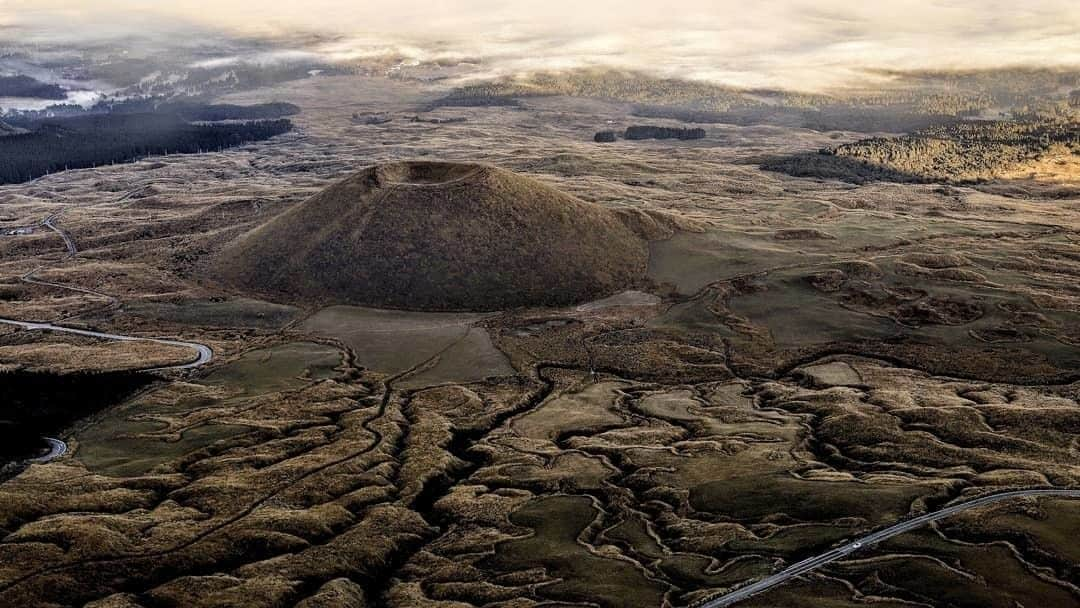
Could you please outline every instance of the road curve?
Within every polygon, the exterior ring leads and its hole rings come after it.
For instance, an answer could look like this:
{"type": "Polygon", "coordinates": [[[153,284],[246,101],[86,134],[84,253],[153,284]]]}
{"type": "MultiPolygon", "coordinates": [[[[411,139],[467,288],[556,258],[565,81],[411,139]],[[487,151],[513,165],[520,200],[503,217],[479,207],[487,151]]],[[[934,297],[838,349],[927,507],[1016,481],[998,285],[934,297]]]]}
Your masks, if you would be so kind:
{"type": "MultiPolygon", "coordinates": [[[[206,364],[213,359],[213,350],[208,346],[197,343],[163,339],[128,336],[59,326],[48,323],[29,322],[0,318],[0,324],[14,325],[26,330],[35,330],[52,331],[118,341],[146,341],[166,345],[184,347],[194,350],[197,356],[193,361],[183,364],[142,370],[147,372],[192,369],[206,364]]],[[[43,438],[50,445],[50,452],[44,455],[27,461],[40,464],[49,462],[64,455],[67,451],[66,443],[58,439],[47,437],[43,438]]]]}
{"type": "Polygon", "coordinates": [[[67,451],[68,447],[66,443],[58,439],[47,437],[43,437],[44,441],[49,444],[50,450],[47,454],[34,458],[28,460],[28,462],[40,464],[49,462],[64,455],[67,451]]]}
{"type": "Polygon", "coordinates": [[[1051,496],[1070,498],[1080,498],[1080,489],[1063,489],[1037,488],[1036,489],[1018,490],[990,494],[949,506],[937,511],[906,520],[835,548],[823,554],[803,560],[780,572],[726,594],[693,604],[693,608],[724,608],[780,585],[794,578],[817,569],[831,562],[844,558],[857,551],[892,537],[953,515],[962,511],[1010,499],[1024,497],[1051,496]]]}
{"type": "Polygon", "coordinates": [[[190,348],[197,353],[197,357],[191,362],[179,365],[148,369],[143,371],[159,371],[192,369],[206,364],[213,359],[213,350],[208,346],[197,343],[165,339],[130,336],[59,326],[48,323],[31,322],[0,318],[0,324],[14,325],[26,330],[38,330],[59,332],[117,341],[143,341],[166,345],[190,348]]]}
{"type": "MultiPolygon", "coordinates": [[[[206,364],[214,358],[212,348],[202,344],[172,340],[128,336],[59,326],[48,323],[39,323],[0,318],[0,324],[14,325],[26,330],[35,330],[52,331],[118,341],[147,341],[165,345],[184,347],[194,350],[197,355],[193,361],[179,365],[147,369],[142,371],[160,371],[192,369],[206,364]]],[[[53,213],[39,224],[55,232],[63,239],[67,252],[65,258],[71,258],[78,254],[77,245],[68,233],[54,223],[59,217],[60,213],[53,213]]],[[[25,274],[20,279],[25,282],[54,287],[107,298],[114,302],[118,301],[115,297],[93,290],[37,280],[32,277],[41,269],[40,267],[25,274]]],[[[62,456],[67,452],[67,443],[55,438],[43,437],[44,441],[49,444],[51,450],[47,454],[27,461],[33,463],[46,463],[62,456]]]]}
{"type": "Polygon", "coordinates": [[[67,252],[66,257],[69,258],[77,255],[78,249],[74,241],[66,231],[58,227],[55,222],[59,217],[60,213],[54,213],[42,221],[41,225],[46,227],[55,232],[63,239],[67,252]]]}

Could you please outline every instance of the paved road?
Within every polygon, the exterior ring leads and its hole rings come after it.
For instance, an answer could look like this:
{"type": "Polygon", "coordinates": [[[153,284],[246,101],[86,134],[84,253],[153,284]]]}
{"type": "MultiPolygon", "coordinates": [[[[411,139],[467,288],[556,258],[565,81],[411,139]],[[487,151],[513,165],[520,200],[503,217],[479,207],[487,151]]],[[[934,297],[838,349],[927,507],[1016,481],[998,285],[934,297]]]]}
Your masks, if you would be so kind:
{"type": "Polygon", "coordinates": [[[696,603],[693,608],[721,608],[729,606],[782,584],[789,580],[819,568],[831,562],[844,558],[857,551],[892,537],[950,516],[962,511],[1014,498],[1038,496],[1053,496],[1071,498],[1080,498],[1080,489],[1054,489],[1040,488],[1036,489],[1009,491],[991,494],[949,506],[937,511],[907,520],[855,540],[817,556],[799,562],[778,573],[724,595],[696,603]]]}
{"type": "Polygon", "coordinates": [[[186,347],[196,351],[197,357],[191,362],[179,365],[148,369],[147,371],[181,370],[199,367],[209,362],[213,357],[213,350],[208,346],[196,343],[165,339],[138,337],[107,333],[59,326],[48,323],[29,322],[0,318],[0,323],[17,326],[27,330],[39,330],[59,332],[117,341],[143,341],[172,346],[186,347]]]}
{"type": "MultiPolygon", "coordinates": [[[[179,365],[148,369],[144,371],[162,371],[192,369],[206,364],[213,359],[213,352],[211,348],[202,344],[172,340],[129,336],[71,328],[45,323],[29,322],[0,318],[0,324],[14,325],[26,330],[39,330],[61,332],[103,339],[122,341],[147,341],[165,345],[185,347],[190,348],[195,351],[197,356],[193,361],[179,365]]],[[[44,437],[45,441],[50,445],[50,452],[43,456],[28,460],[34,463],[45,463],[60,457],[66,453],[67,445],[59,439],[44,437]]]]}
{"type": "Polygon", "coordinates": [[[34,458],[28,460],[28,462],[35,463],[46,463],[62,456],[66,453],[68,448],[66,443],[58,439],[47,437],[43,439],[50,445],[50,450],[47,454],[34,458]]]}
{"type": "MultiPolygon", "coordinates": [[[[26,330],[35,330],[52,331],[118,341],[147,341],[165,345],[190,348],[196,352],[196,358],[191,362],[179,365],[148,369],[143,371],[160,371],[192,369],[206,364],[214,358],[212,348],[202,344],[172,340],[128,336],[59,326],[48,323],[39,323],[0,318],[0,324],[14,325],[26,330]]],[[[107,298],[114,302],[116,298],[94,290],[37,280],[32,277],[42,268],[37,268],[22,276],[21,281],[54,287],[107,298]]],[[[49,216],[40,223],[62,236],[67,252],[66,259],[77,255],[78,251],[76,244],[69,234],[55,224],[60,214],[56,213],[49,216]]],[[[60,457],[68,451],[66,443],[58,439],[47,437],[43,438],[50,445],[50,453],[28,461],[35,463],[45,463],[60,457]]]]}

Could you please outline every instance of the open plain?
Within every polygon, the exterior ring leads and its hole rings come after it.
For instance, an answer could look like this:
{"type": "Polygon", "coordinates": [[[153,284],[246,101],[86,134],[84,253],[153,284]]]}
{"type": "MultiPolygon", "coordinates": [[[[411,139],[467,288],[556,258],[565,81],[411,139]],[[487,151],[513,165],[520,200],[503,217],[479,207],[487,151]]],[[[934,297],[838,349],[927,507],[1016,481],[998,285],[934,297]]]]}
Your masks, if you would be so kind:
{"type": "MultiPolygon", "coordinates": [[[[761,160],[863,139],[860,133],[771,125],[708,124],[704,138],[594,142],[594,132],[633,126],[630,103],[571,96],[528,97],[513,105],[438,105],[439,91],[417,80],[326,75],[226,95],[221,103],[250,104],[285,100],[300,107],[293,132],[219,152],[151,157],[129,164],[68,171],[0,188],[3,226],[31,227],[28,233],[0,236],[0,317],[204,345],[214,359],[183,370],[192,349],[145,340],[121,341],[0,325],[0,365],[17,374],[67,376],[79,396],[77,371],[124,375],[151,368],[144,381],[43,433],[64,439],[68,452],[46,463],[9,463],[0,490],[0,605],[112,608],[235,607],[650,608],[700,603],[904,520],[998,491],[1080,486],[1080,199],[1060,191],[1080,176],[1054,181],[1055,194],[1022,169],[991,183],[950,184],[814,179],[761,169],[761,160]],[[454,167],[435,180],[424,162],[463,163],[499,180],[469,185],[513,204],[539,190],[552,207],[491,206],[481,223],[430,220],[409,193],[475,174],[454,167]],[[311,204],[380,170],[399,177],[368,188],[391,208],[351,199],[311,204]],[[390,239],[405,233],[396,255],[412,264],[395,275],[365,239],[390,239]],[[368,267],[379,270],[379,288],[357,296],[350,278],[368,267]],[[537,228],[567,200],[572,210],[554,237],[537,228]],[[441,297],[449,286],[470,286],[476,265],[497,282],[441,297]],[[458,251],[461,265],[429,266],[458,251]]],[[[1080,501],[1061,496],[1024,496],[972,508],[853,552],[738,604],[750,607],[1080,606],[1080,501]]]]}

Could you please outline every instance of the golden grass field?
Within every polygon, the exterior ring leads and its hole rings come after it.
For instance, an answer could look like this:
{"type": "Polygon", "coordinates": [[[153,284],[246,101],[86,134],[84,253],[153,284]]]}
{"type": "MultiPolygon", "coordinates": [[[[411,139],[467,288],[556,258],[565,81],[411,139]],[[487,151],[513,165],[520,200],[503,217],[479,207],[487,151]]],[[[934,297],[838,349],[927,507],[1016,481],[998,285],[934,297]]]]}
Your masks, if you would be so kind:
{"type": "MultiPolygon", "coordinates": [[[[0,486],[0,606],[175,607],[649,608],[683,606],[828,549],[840,541],[953,500],[1003,488],[1080,485],[1080,199],[1042,197],[1042,175],[1069,168],[1051,161],[984,186],[853,183],[792,177],[758,168],[763,156],[807,152],[861,135],[773,126],[709,125],[705,140],[592,143],[595,131],[634,125],[626,103],[559,97],[529,99],[519,107],[440,108],[424,115],[464,121],[412,122],[438,92],[408,81],[345,76],[316,78],[228,96],[225,103],[285,100],[301,106],[296,132],[218,153],[151,158],[125,165],[64,172],[0,190],[6,223],[31,225],[54,213],[80,251],[69,259],[57,233],[40,227],[28,236],[0,236],[0,316],[207,344],[216,356],[205,369],[161,372],[139,393],[57,432],[72,448],[60,460],[15,469],[0,486]],[[508,306],[471,305],[465,296],[438,313],[430,283],[411,307],[409,282],[385,275],[390,312],[336,290],[281,293],[247,266],[234,266],[225,282],[214,268],[261,226],[275,255],[310,245],[288,239],[343,238],[353,227],[327,212],[292,236],[280,219],[296,216],[309,198],[365,167],[402,160],[483,163],[586,202],[611,231],[642,239],[626,249],[609,248],[587,229],[507,260],[509,280],[556,290],[583,250],[603,260],[605,274],[635,268],[633,280],[613,275],[568,300],[548,301],[532,293],[508,306]],[[358,125],[352,114],[385,113],[390,122],[358,125]]],[[[746,602],[746,606],[1061,607],[1080,604],[1076,547],[1080,504],[1043,497],[978,509],[858,554],[746,602]]],[[[0,365],[55,372],[133,370],[186,360],[192,353],[146,344],[77,339],[0,327],[0,365]]],[[[461,246],[491,266],[512,253],[500,248],[497,217],[461,246]]],[[[347,284],[357,256],[304,259],[303,266],[347,284]]]]}

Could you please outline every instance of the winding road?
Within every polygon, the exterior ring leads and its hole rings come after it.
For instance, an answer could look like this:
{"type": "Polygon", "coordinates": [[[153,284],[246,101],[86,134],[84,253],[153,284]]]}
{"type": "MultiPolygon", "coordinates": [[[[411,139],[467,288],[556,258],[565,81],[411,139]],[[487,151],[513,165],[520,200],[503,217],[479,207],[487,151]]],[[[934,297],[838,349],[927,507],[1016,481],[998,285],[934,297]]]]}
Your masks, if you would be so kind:
{"type": "MultiPolygon", "coordinates": [[[[79,329],[61,326],[48,323],[21,321],[12,319],[0,318],[0,324],[13,325],[25,330],[37,330],[58,332],[116,341],[146,341],[164,345],[190,348],[196,352],[195,359],[185,364],[148,369],[143,371],[160,371],[192,369],[206,364],[213,359],[213,350],[204,344],[165,339],[138,337],[79,329]]],[[[20,277],[23,282],[48,286],[106,298],[115,303],[117,298],[94,290],[38,280],[33,276],[44,267],[39,267],[20,277]]],[[[66,248],[65,259],[69,259],[78,254],[78,247],[69,234],[55,223],[61,213],[54,213],[39,224],[48,228],[61,236],[66,248]]],[[[34,463],[46,463],[62,456],[67,452],[67,444],[60,439],[44,437],[51,450],[46,454],[28,461],[34,463]]]]}
{"type": "MultiPolygon", "coordinates": [[[[197,352],[197,358],[192,362],[180,365],[149,369],[142,371],[156,371],[189,369],[201,366],[209,362],[213,356],[212,348],[196,343],[172,340],[129,336],[71,328],[48,323],[21,321],[12,319],[0,318],[0,324],[14,325],[26,330],[39,330],[59,332],[117,341],[147,341],[165,345],[191,348],[197,352]]],[[[38,280],[32,277],[45,267],[41,266],[21,276],[21,280],[28,283],[52,287],[105,298],[116,301],[115,297],[101,292],[85,288],[38,280]]],[[[79,251],[75,242],[67,232],[55,224],[63,211],[49,215],[39,224],[49,228],[61,237],[67,250],[65,260],[77,255],[79,251]]]]}
{"type": "Polygon", "coordinates": [[[44,441],[49,444],[50,450],[47,454],[34,458],[28,460],[28,462],[41,464],[42,463],[46,463],[62,456],[66,453],[68,448],[66,443],[61,440],[53,438],[45,437],[44,441]]]}
{"type": "Polygon", "coordinates": [[[75,256],[78,252],[77,246],[69,234],[64,230],[58,227],[55,222],[59,217],[60,213],[54,213],[42,221],[41,225],[47,227],[58,234],[63,240],[67,249],[67,258],[75,256]]]}
{"type": "MultiPolygon", "coordinates": [[[[1034,497],[1054,497],[1080,499],[1080,489],[1034,488],[993,493],[950,505],[939,510],[902,521],[834,548],[822,554],[805,559],[779,572],[725,594],[706,599],[694,604],[692,608],[725,608],[774,588],[796,578],[891,538],[949,517],[961,512],[1017,498],[1034,497]]],[[[143,371],[160,371],[193,369],[209,363],[213,357],[213,350],[208,346],[199,343],[159,338],[138,337],[66,327],[47,323],[0,318],[0,324],[16,326],[24,330],[49,331],[117,341],[146,341],[164,345],[190,348],[196,355],[193,360],[185,364],[148,369],[143,371]]],[[[78,248],[69,234],[54,224],[59,214],[53,214],[40,224],[56,232],[63,240],[67,250],[67,259],[78,254],[78,248]]],[[[46,463],[62,456],[67,452],[67,445],[59,439],[45,437],[50,449],[48,453],[28,461],[34,463],[46,463]]],[[[22,280],[98,296],[113,297],[92,290],[39,281],[33,278],[38,268],[23,276],[22,280]]],[[[392,382],[417,368],[387,380],[382,406],[386,406],[392,382]]],[[[337,462],[342,462],[357,455],[353,454],[337,462]]],[[[249,508],[241,517],[254,510],[249,508]]],[[[372,430],[372,434],[379,435],[378,431],[372,430]]]]}
{"type": "Polygon", "coordinates": [[[58,332],[116,341],[144,341],[171,346],[186,347],[196,351],[197,355],[193,361],[179,365],[148,369],[142,371],[159,371],[192,369],[206,364],[213,359],[213,350],[208,346],[197,343],[166,339],[130,336],[59,326],[48,323],[31,322],[0,318],[0,324],[14,325],[26,330],[38,330],[58,332]]]}
{"type": "Polygon", "coordinates": [[[963,511],[1015,498],[1047,496],[1070,498],[1080,498],[1080,489],[1060,489],[1039,488],[1035,489],[1009,491],[986,495],[967,501],[954,504],[934,512],[925,514],[893,525],[835,548],[823,554],[803,560],[778,573],[726,594],[694,604],[692,608],[724,608],[780,585],[803,574],[810,572],[834,561],[844,558],[857,551],[885,540],[963,511]]]}
{"type": "MultiPolygon", "coordinates": [[[[187,363],[143,370],[149,372],[192,369],[204,365],[213,359],[213,350],[208,346],[198,343],[156,338],[137,337],[65,327],[46,323],[21,321],[10,319],[0,318],[0,324],[13,325],[25,330],[37,330],[58,332],[116,341],[145,341],[165,345],[191,348],[197,354],[195,359],[187,363]]],[[[64,455],[67,451],[67,445],[62,440],[50,437],[43,437],[50,447],[49,453],[39,457],[27,460],[28,462],[40,464],[49,462],[64,455]]]]}

